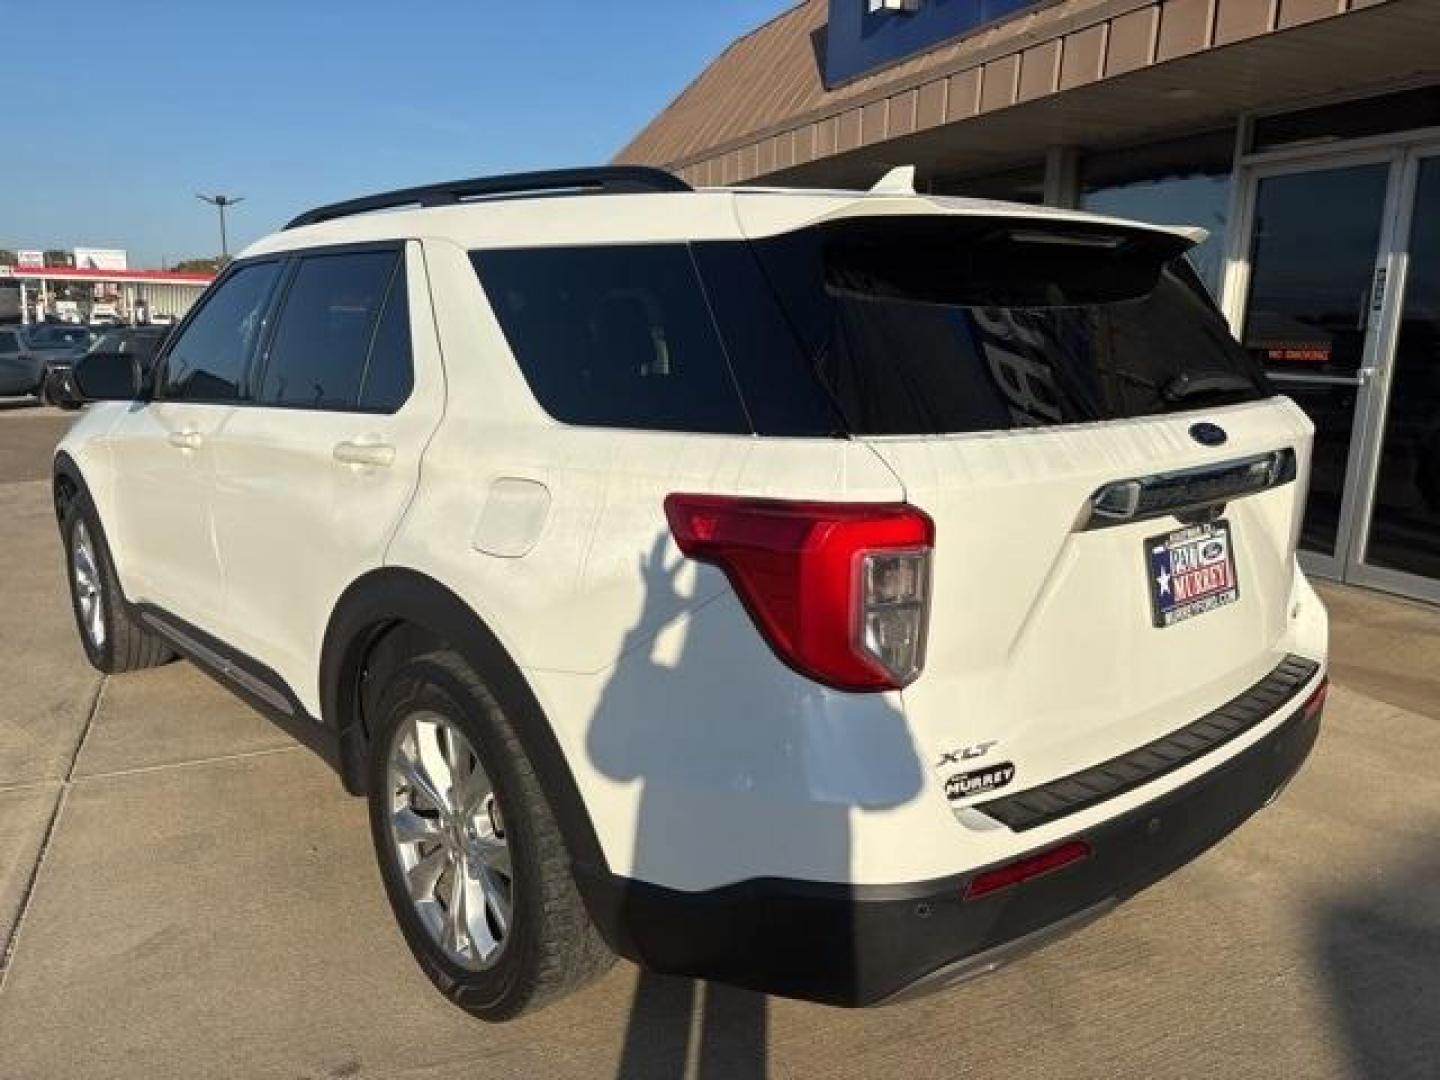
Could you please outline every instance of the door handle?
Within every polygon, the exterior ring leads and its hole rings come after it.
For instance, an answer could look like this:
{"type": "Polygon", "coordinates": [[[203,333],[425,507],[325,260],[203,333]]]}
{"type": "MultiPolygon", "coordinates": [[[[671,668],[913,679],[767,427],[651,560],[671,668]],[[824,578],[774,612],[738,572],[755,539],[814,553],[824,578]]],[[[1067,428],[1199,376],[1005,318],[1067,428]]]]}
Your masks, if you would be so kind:
{"type": "Polygon", "coordinates": [[[173,431],[168,434],[168,440],[171,446],[186,450],[197,450],[203,445],[204,439],[199,431],[189,430],[173,431]]]}
{"type": "Polygon", "coordinates": [[[393,463],[395,456],[395,448],[389,444],[349,441],[342,441],[333,448],[334,460],[345,464],[375,466],[388,466],[393,463]]]}

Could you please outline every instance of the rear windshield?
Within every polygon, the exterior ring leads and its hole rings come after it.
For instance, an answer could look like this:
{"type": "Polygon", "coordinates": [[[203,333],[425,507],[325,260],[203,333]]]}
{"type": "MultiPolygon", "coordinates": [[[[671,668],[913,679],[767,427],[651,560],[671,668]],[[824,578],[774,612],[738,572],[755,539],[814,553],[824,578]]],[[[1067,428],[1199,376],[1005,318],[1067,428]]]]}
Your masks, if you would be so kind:
{"type": "Polygon", "coordinates": [[[1253,400],[1271,394],[1259,367],[1237,343],[1183,257],[1184,241],[1162,234],[995,218],[931,218],[856,219],[759,241],[486,251],[471,256],[523,372],[544,409],[563,422],[600,426],[785,435],[891,435],[971,432],[1133,417],[1253,400]]]}

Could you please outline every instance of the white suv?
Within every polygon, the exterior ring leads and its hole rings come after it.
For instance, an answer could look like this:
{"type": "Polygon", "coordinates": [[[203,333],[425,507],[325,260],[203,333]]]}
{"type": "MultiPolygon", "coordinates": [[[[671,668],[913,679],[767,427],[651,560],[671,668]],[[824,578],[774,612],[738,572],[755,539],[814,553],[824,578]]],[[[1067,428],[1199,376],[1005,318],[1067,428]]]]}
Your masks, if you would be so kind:
{"type": "Polygon", "coordinates": [[[971,977],[1092,918],[1191,859],[1271,799],[1299,767],[1316,737],[1325,684],[1327,616],[1295,562],[1313,429],[1235,341],[1183,257],[1196,234],[1056,210],[915,195],[895,176],[871,193],[690,189],[664,172],[605,168],[434,185],[318,209],[244,252],[175,331],[145,380],[113,358],[80,363],[75,380],[93,406],[59,447],[54,482],[80,633],[94,666],[119,673],[186,655],[328,757],[351,792],[367,794],[379,864],[403,936],[436,986],[486,1019],[505,1019],[590,979],[618,952],[652,968],[837,1004],[868,1004],[971,977]]]}

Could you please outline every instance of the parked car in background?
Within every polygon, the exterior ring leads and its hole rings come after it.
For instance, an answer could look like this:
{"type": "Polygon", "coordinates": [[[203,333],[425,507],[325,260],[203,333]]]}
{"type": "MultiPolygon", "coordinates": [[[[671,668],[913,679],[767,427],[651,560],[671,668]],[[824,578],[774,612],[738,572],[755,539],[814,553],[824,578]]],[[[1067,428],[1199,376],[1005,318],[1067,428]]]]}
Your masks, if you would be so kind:
{"type": "Polygon", "coordinates": [[[43,358],[31,350],[26,328],[18,325],[0,326],[0,397],[30,395],[40,396],[44,369],[43,358]]]}
{"type": "Polygon", "coordinates": [[[12,325],[0,328],[0,387],[0,396],[32,395],[43,402],[48,362],[59,358],[70,359],[84,351],[98,334],[87,327],[64,324],[43,324],[36,326],[12,325]]]}
{"type": "Polygon", "coordinates": [[[82,403],[70,382],[74,364],[83,356],[104,352],[119,354],[133,354],[138,361],[142,375],[147,378],[155,355],[169,332],[169,327],[144,326],[130,327],[96,328],[100,332],[86,348],[48,357],[44,363],[42,400],[67,409],[78,409],[82,403]]]}
{"type": "Polygon", "coordinates": [[[32,350],[47,353],[65,353],[85,350],[100,332],[87,326],[60,322],[35,325],[25,328],[32,350]]]}

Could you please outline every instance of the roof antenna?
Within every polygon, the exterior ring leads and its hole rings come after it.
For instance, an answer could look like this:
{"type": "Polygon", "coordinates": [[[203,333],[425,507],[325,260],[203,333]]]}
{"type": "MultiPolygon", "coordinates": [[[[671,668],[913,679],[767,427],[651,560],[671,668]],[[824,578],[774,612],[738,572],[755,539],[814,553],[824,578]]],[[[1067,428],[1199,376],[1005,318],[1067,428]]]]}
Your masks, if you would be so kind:
{"type": "Polygon", "coordinates": [[[869,189],[870,194],[885,195],[916,195],[915,182],[916,168],[913,164],[895,167],[886,172],[875,185],[869,189]]]}

